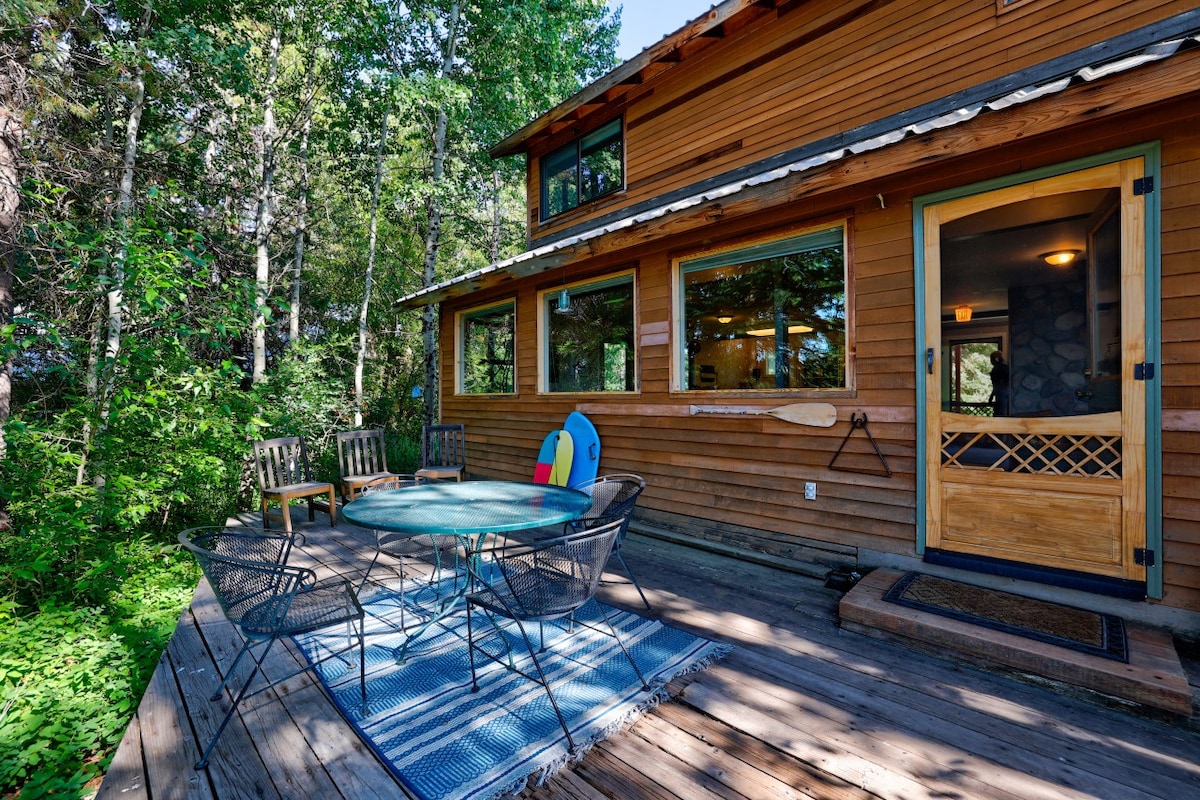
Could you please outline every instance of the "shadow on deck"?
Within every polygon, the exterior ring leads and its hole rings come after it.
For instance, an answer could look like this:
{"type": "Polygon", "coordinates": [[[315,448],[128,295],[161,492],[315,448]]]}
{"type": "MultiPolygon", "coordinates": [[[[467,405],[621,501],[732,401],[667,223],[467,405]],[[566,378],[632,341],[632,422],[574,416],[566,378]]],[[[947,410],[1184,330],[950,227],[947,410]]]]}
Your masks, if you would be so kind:
{"type": "MultiPolygon", "coordinates": [[[[623,550],[663,622],[737,646],[723,661],[672,684],[673,702],[662,704],[543,784],[521,792],[524,798],[752,798],[1117,798],[1137,800],[1198,797],[1200,733],[1181,721],[1132,714],[953,660],[840,629],[839,594],[813,578],[634,534],[623,550]]],[[[243,705],[203,773],[192,770],[199,748],[225,707],[206,698],[240,644],[203,582],[162,659],[100,790],[99,798],[403,798],[409,795],[347,725],[322,690],[304,675],[243,705]]],[[[339,572],[368,557],[370,537],[344,523],[334,530],[316,523],[297,526],[309,539],[302,554],[339,572]]],[[[601,599],[632,610],[641,608],[637,593],[616,573],[609,574],[601,599]]],[[[278,649],[271,670],[294,666],[298,654],[278,649]]]]}

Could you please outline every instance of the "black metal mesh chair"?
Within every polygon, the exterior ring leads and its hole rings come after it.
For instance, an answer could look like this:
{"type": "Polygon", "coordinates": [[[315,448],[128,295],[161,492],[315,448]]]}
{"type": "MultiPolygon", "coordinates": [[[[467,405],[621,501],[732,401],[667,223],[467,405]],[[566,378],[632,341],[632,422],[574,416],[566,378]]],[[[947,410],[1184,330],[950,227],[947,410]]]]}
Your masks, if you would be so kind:
{"type": "Polygon", "coordinates": [[[472,692],[479,689],[475,655],[482,655],[539,684],[545,689],[566,736],[571,753],[577,748],[536,653],[544,651],[543,624],[547,621],[570,617],[573,622],[614,638],[637,675],[644,691],[650,688],[612,625],[604,608],[600,606],[605,627],[601,628],[579,620],[575,613],[593,597],[622,523],[620,519],[604,518],[568,523],[563,536],[530,544],[507,544],[484,551],[493,560],[483,567],[486,576],[476,576],[476,587],[467,596],[469,650],[472,673],[472,692]],[[533,672],[518,669],[508,652],[507,660],[482,646],[475,627],[476,608],[484,611],[497,630],[505,618],[515,623],[532,660],[533,672]],[[539,622],[539,646],[535,648],[526,627],[529,622],[539,622]]]}
{"type": "Polygon", "coordinates": [[[592,505],[584,518],[607,517],[619,517],[623,521],[613,546],[612,553],[616,557],[640,596],[647,609],[651,607],[644,593],[622,554],[622,547],[638,498],[645,487],[645,480],[639,476],[631,474],[610,474],[570,487],[588,494],[592,497],[592,505]]]}
{"type": "Polygon", "coordinates": [[[241,686],[195,767],[204,769],[214,747],[242,700],[258,694],[330,658],[339,657],[353,648],[353,638],[346,650],[336,652],[253,691],[248,691],[273,644],[282,637],[311,632],[341,623],[357,623],[361,700],[366,714],[365,661],[363,621],[364,612],[350,584],[342,578],[318,583],[312,570],[286,565],[293,538],[250,528],[214,527],[190,529],[179,534],[180,544],[195,556],[227,619],[239,629],[245,641],[211,698],[214,702],[221,697],[241,661],[255,645],[266,643],[259,655],[250,654],[255,667],[241,686]]]}
{"type": "MultiPolygon", "coordinates": [[[[443,569],[460,570],[462,564],[458,538],[452,535],[404,535],[382,530],[375,530],[376,552],[363,577],[363,581],[368,580],[371,571],[378,562],[379,556],[385,554],[396,558],[397,562],[394,568],[402,588],[405,577],[403,567],[403,559],[414,559],[424,562],[428,567],[428,580],[431,585],[443,577],[443,569]]],[[[392,491],[423,484],[425,479],[414,476],[397,476],[373,482],[359,493],[363,496],[382,491],[392,491]]]]}

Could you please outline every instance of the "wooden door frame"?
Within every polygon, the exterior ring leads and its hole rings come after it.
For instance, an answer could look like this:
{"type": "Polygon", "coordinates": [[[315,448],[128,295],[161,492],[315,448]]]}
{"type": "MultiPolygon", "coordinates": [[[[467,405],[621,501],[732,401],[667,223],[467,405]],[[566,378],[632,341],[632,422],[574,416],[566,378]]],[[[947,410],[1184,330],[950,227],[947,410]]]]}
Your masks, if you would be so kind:
{"type": "MultiPolygon", "coordinates": [[[[1160,229],[1161,166],[1159,142],[1153,142],[916,197],[913,201],[915,336],[916,450],[918,467],[916,471],[916,552],[923,556],[926,546],[927,460],[930,456],[926,443],[927,419],[927,401],[925,388],[926,350],[929,345],[926,338],[925,208],[946,202],[1136,158],[1144,159],[1145,175],[1153,178],[1155,190],[1144,196],[1144,235],[1145,359],[1152,364],[1161,365],[1160,320],[1160,229]]],[[[1146,548],[1156,554],[1153,564],[1146,568],[1146,591],[1149,598],[1161,598],[1163,593],[1161,423],[1161,381],[1159,368],[1153,380],[1145,380],[1145,486],[1146,548]]]]}

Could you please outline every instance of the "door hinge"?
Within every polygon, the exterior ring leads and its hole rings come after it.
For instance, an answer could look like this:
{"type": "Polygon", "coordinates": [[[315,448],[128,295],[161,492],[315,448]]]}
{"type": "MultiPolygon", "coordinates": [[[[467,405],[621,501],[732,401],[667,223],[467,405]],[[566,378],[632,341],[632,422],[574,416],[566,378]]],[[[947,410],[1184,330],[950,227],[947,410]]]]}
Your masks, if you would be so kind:
{"type": "Polygon", "coordinates": [[[1155,375],[1155,364],[1152,362],[1141,362],[1134,365],[1134,379],[1140,381],[1154,380],[1155,375]]]}
{"type": "Polygon", "coordinates": [[[1155,551],[1145,548],[1135,548],[1134,553],[1134,560],[1136,565],[1151,567],[1155,566],[1155,551]]]}
{"type": "Polygon", "coordinates": [[[1138,196],[1154,193],[1154,176],[1146,176],[1134,180],[1133,187],[1133,195],[1138,196]]]}

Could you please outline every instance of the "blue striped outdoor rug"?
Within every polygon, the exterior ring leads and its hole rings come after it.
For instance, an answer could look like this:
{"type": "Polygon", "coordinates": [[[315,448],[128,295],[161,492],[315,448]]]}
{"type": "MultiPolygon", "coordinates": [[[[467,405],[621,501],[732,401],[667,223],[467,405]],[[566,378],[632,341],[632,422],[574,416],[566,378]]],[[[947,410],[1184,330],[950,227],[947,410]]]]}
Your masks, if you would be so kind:
{"type": "MultiPolygon", "coordinates": [[[[487,659],[478,658],[480,692],[471,693],[465,612],[462,608],[434,627],[411,649],[405,665],[396,665],[392,650],[403,640],[378,617],[397,619],[397,596],[384,593],[365,605],[367,616],[367,694],[371,715],[364,717],[360,710],[357,652],[352,653],[346,664],[335,657],[315,670],[344,716],[411,792],[426,800],[487,800],[522,789],[530,779],[540,782],[571,761],[563,732],[543,688],[487,659]]],[[[564,624],[546,624],[546,653],[538,655],[582,755],[589,748],[667,697],[664,685],[678,675],[704,668],[731,648],[630,613],[609,608],[609,616],[652,688],[646,693],[613,638],[577,624],[572,631],[564,624]]],[[[345,649],[347,632],[341,627],[296,638],[297,644],[311,660],[329,648],[345,649]]],[[[514,628],[511,643],[519,667],[533,669],[514,628]]],[[[603,625],[598,602],[592,601],[577,617],[603,625]]],[[[474,621],[490,628],[481,614],[474,621]]],[[[536,637],[536,623],[528,629],[536,637]]]]}

